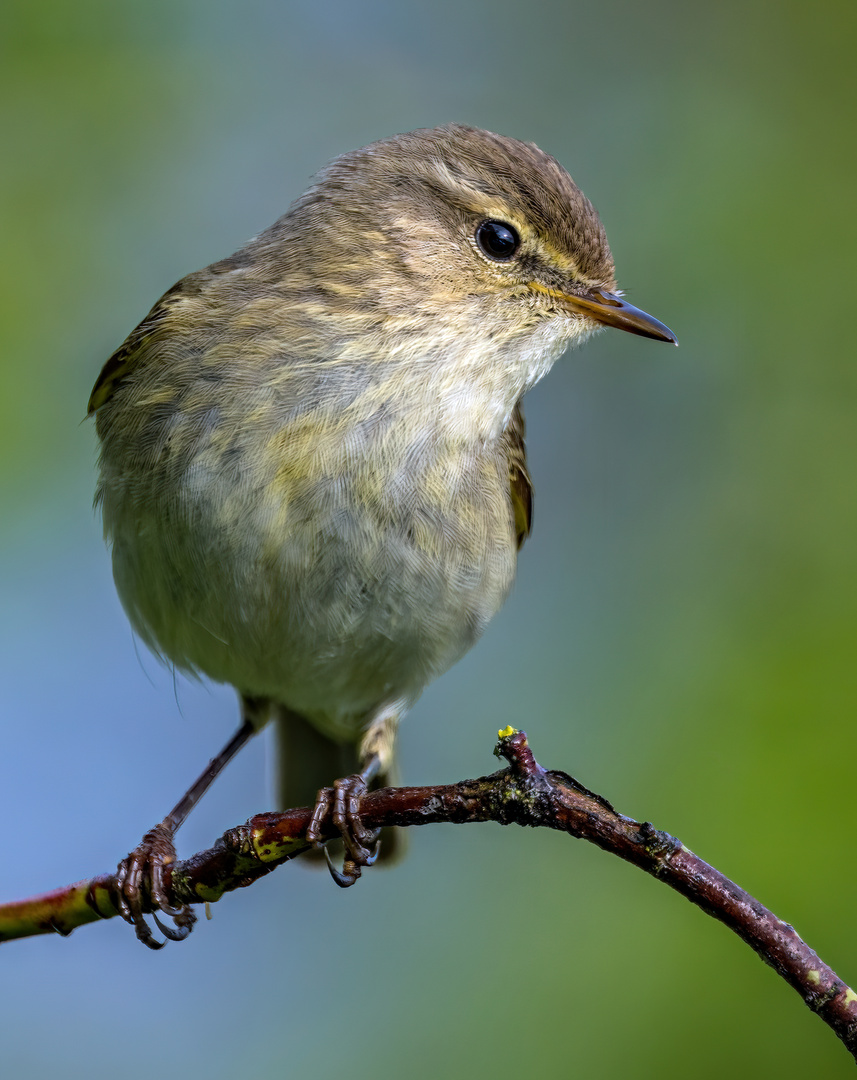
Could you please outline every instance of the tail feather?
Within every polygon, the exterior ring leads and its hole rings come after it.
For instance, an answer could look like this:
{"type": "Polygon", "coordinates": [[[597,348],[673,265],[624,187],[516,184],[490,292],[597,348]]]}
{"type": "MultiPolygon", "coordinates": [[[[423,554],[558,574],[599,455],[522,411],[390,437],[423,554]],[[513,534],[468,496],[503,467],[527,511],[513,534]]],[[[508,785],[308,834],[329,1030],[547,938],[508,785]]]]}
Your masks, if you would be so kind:
{"type": "Polygon", "coordinates": [[[314,805],[319,789],[332,785],[335,780],[360,771],[355,744],[336,742],[320,732],[301,715],[284,709],[278,709],[277,714],[277,754],[278,758],[277,793],[281,809],[314,805]]]}

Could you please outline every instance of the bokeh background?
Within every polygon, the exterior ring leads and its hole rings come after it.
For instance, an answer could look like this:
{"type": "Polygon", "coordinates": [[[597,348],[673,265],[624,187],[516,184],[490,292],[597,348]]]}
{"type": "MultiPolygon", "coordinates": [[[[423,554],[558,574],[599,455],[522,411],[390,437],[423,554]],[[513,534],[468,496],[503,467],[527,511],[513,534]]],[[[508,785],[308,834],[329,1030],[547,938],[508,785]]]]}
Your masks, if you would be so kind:
{"type": "MultiPolygon", "coordinates": [[[[0,15],[0,234],[0,671],[4,738],[0,761],[0,900],[25,896],[109,869],[167,809],[236,725],[232,692],[175,678],[135,643],[116,599],[92,501],[95,431],[81,417],[99,366],[160,294],[180,276],[228,253],[279,215],[329,157],[396,131],[458,120],[535,141],[561,160],[601,211],[627,296],[675,328],[679,350],[611,331],[563,361],[526,401],[537,513],[513,598],[475,651],[427,692],[401,732],[402,775],[408,783],[444,782],[490,771],[497,727],[525,726],[543,763],[570,771],[629,813],[671,831],[791,922],[845,979],[857,980],[857,850],[853,804],[857,743],[857,441],[855,135],[857,8],[851,3],[528,0],[434,0],[433,4],[196,0],[5,2],[0,15]]],[[[847,1076],[853,1066],[831,1034],[737,938],[636,869],[563,837],[489,825],[415,831],[408,861],[341,893],[323,875],[292,866],[219,904],[186,944],[148,953],[120,921],[4,946],[0,958],[0,1067],[6,1076],[83,1078],[113,1068],[129,1080],[158,1075],[330,1078],[585,1075],[602,1078],[847,1076]]],[[[263,736],[226,772],[180,834],[181,854],[207,846],[222,830],[271,805],[269,748],[263,736]]]]}

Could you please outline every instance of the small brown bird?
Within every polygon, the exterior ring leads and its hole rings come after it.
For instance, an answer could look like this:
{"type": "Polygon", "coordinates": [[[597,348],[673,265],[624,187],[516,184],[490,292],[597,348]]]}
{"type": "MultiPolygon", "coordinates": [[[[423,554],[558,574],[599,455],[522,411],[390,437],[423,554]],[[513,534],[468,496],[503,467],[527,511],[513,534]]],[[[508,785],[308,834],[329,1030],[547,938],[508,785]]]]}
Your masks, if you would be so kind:
{"type": "Polygon", "coordinates": [[[619,298],[604,230],[594,209],[556,160],[529,144],[462,125],[397,135],[335,159],[280,219],[233,255],[181,280],[164,295],[103,368],[90,399],[101,447],[98,492],[119,595],[137,633],[166,661],[237,688],[244,721],[235,737],[164,821],[120,865],[121,911],[147,945],[160,947],[143,919],[143,884],[148,879],[153,901],[176,925],[161,928],[173,940],[187,936],[194,916],[168,905],[163,870],[174,857],[173,833],[219,770],[270,717],[276,719],[282,744],[283,804],[316,804],[308,839],[318,842],[324,816],[331,812],[347,848],[343,870],[331,870],[339,884],[351,884],[374,859],[374,837],[359,822],[359,796],[389,771],[398,722],[428,684],[468,651],[503,603],[514,578],[517,551],[530,530],[532,490],[526,464],[521,399],[562,353],[604,325],[675,343],[670,329],[619,298]]]}

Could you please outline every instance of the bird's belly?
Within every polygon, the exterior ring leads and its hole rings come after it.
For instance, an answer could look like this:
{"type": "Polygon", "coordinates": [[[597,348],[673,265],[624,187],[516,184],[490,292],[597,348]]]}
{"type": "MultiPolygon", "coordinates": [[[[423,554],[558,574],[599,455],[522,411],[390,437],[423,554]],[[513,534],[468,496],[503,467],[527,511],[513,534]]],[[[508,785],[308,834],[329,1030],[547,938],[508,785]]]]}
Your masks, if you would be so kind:
{"type": "Polygon", "coordinates": [[[178,521],[156,505],[144,509],[104,493],[105,518],[114,537],[114,572],[119,593],[136,629],[157,652],[181,668],[200,672],[250,695],[270,698],[302,713],[333,735],[354,734],[373,711],[397,700],[408,706],[431,680],[452,665],[472,645],[505,599],[514,577],[515,547],[510,507],[499,470],[487,470],[490,481],[464,484],[461,497],[439,507],[387,501],[383,513],[357,496],[358,487],[317,488],[304,513],[293,500],[285,509],[275,499],[212,481],[202,500],[186,495],[178,521]],[[138,517],[132,528],[118,524],[122,513],[138,517]]]}

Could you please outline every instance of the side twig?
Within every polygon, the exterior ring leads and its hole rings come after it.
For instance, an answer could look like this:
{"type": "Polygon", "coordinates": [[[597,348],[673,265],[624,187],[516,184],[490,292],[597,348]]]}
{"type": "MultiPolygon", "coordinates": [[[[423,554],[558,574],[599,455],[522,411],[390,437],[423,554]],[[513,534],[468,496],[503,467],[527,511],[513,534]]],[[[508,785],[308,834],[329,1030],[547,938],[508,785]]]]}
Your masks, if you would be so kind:
{"type": "MultiPolygon", "coordinates": [[[[801,940],[795,930],[670,835],[617,813],[608,801],[585,788],[565,772],[544,770],[534,759],[525,733],[509,728],[502,732],[495,752],[506,759],[509,767],[488,776],[444,786],[383,789],[368,794],[361,801],[361,819],[368,828],[485,821],[551,828],[587,840],[652,874],[734,931],[801,996],[857,1058],[857,994],[801,940]]],[[[224,833],[212,848],[174,865],[167,886],[174,905],[216,902],[226,893],[246,886],[309,849],[305,836],[313,810],[305,807],[278,813],[263,813],[224,833]]],[[[115,875],[103,875],[38,897],[0,905],[0,942],[54,931],[64,936],[80,925],[118,915],[115,875]]],[[[325,838],[334,838],[331,826],[325,838]]]]}

